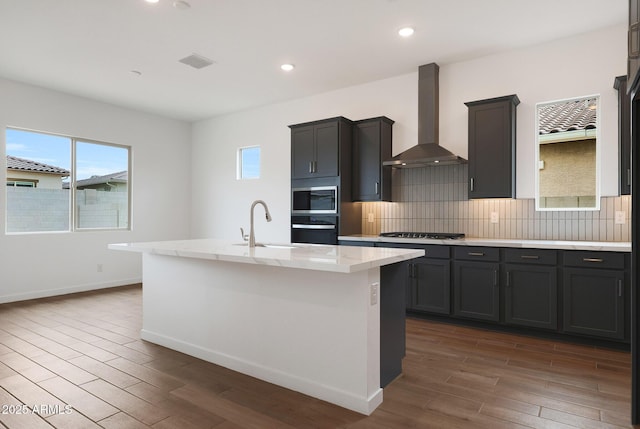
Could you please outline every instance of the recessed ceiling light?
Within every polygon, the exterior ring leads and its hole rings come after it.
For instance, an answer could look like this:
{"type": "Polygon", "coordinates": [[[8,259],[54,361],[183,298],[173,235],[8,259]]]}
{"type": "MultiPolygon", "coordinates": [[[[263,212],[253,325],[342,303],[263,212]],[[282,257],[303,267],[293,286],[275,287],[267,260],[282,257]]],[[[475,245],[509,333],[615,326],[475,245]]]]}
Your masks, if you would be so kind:
{"type": "Polygon", "coordinates": [[[284,71],[291,71],[296,67],[292,64],[286,63],[287,64],[283,64],[279,67],[284,71]]]}
{"type": "Polygon", "coordinates": [[[182,10],[186,10],[190,8],[192,6],[187,1],[181,0],[177,0],[173,2],[173,4],[174,8],[182,10]]]}
{"type": "Polygon", "coordinates": [[[413,35],[414,33],[414,29],[410,27],[404,27],[399,30],[398,33],[401,37],[409,37],[413,35]]]}
{"type": "Polygon", "coordinates": [[[154,4],[159,2],[159,0],[144,0],[148,3],[152,3],[154,4]]]}

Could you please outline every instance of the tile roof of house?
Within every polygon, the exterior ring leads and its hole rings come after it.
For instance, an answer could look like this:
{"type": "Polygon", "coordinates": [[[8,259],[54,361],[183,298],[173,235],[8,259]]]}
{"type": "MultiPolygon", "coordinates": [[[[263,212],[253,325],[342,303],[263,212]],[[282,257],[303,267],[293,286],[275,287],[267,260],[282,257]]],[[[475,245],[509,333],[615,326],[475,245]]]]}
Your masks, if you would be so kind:
{"type": "Polygon", "coordinates": [[[539,134],[546,134],[579,130],[592,129],[596,129],[596,117],[597,109],[590,108],[596,100],[594,97],[590,99],[585,99],[575,100],[544,105],[539,107],[539,134]]]}
{"type": "Polygon", "coordinates": [[[100,176],[93,176],[89,178],[76,181],[76,187],[84,187],[99,184],[103,184],[108,182],[115,183],[127,183],[128,179],[128,170],[118,172],[100,176]]]}
{"type": "Polygon", "coordinates": [[[8,155],[6,156],[7,164],[7,169],[16,170],[55,174],[63,176],[67,176],[71,174],[68,170],[58,167],[34,161],[26,159],[8,155]]]}

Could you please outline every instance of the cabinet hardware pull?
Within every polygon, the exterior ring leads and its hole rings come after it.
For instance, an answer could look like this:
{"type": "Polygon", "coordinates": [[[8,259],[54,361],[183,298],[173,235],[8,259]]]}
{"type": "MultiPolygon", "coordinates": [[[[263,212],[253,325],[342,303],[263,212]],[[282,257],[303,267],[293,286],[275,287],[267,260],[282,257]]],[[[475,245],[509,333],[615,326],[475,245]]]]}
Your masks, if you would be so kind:
{"type": "Polygon", "coordinates": [[[506,285],[508,287],[510,287],[510,272],[508,271],[505,273],[507,274],[506,285]]]}
{"type": "Polygon", "coordinates": [[[527,259],[538,260],[539,258],[539,256],[535,255],[521,255],[522,260],[523,259],[527,259]]]}
{"type": "Polygon", "coordinates": [[[468,252],[468,255],[471,256],[484,256],[484,253],[482,252],[468,252]]]}
{"type": "Polygon", "coordinates": [[[602,263],[603,261],[603,259],[599,258],[583,258],[583,261],[586,262],[593,262],[602,263]]]}
{"type": "Polygon", "coordinates": [[[498,285],[498,275],[497,270],[494,270],[494,287],[497,287],[498,285]]]}
{"type": "Polygon", "coordinates": [[[413,274],[413,270],[414,264],[408,264],[408,272],[409,270],[408,274],[409,278],[413,278],[414,277],[413,274]]]}
{"type": "Polygon", "coordinates": [[[623,296],[622,285],[622,280],[618,280],[618,293],[619,297],[621,297],[623,296]]]}
{"type": "Polygon", "coordinates": [[[313,161],[309,161],[309,173],[313,173],[313,161]]]}
{"type": "Polygon", "coordinates": [[[636,50],[634,51],[632,47],[633,43],[634,33],[638,34],[640,23],[634,23],[629,27],[628,36],[628,57],[634,59],[639,57],[640,55],[640,51],[636,50]]]}
{"type": "Polygon", "coordinates": [[[375,182],[375,194],[378,195],[379,193],[379,183],[377,182],[375,182]]]}
{"type": "Polygon", "coordinates": [[[471,192],[474,192],[474,178],[472,178],[474,177],[470,178],[470,188],[471,192]]]}
{"type": "Polygon", "coordinates": [[[627,169],[627,185],[630,186],[631,184],[631,169],[627,169]]]}

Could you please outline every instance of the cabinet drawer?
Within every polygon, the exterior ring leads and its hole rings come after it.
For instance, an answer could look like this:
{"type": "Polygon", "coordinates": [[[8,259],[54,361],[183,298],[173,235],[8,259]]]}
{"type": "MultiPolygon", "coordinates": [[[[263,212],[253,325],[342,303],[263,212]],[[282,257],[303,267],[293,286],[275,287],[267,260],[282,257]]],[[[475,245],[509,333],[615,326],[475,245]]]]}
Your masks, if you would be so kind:
{"type": "Polygon", "coordinates": [[[625,268],[624,254],[620,253],[608,252],[576,251],[568,251],[564,253],[564,265],[567,266],[590,268],[623,269],[625,268]]]}
{"type": "Polygon", "coordinates": [[[347,240],[340,240],[338,244],[341,245],[349,246],[364,247],[374,247],[374,242],[367,241],[351,240],[353,241],[347,240]]]}
{"type": "Polygon", "coordinates": [[[510,263],[526,264],[549,265],[557,265],[557,252],[554,250],[532,249],[522,249],[506,248],[504,254],[504,261],[510,263]]]}
{"type": "Polygon", "coordinates": [[[457,246],[459,247],[455,247],[454,254],[455,259],[460,260],[492,261],[499,262],[499,248],[483,247],[457,246]]]}
{"type": "Polygon", "coordinates": [[[417,244],[403,243],[381,242],[376,243],[376,247],[402,248],[411,249],[421,249],[425,250],[425,258],[431,258],[446,259],[450,258],[450,246],[435,245],[417,244]]]}

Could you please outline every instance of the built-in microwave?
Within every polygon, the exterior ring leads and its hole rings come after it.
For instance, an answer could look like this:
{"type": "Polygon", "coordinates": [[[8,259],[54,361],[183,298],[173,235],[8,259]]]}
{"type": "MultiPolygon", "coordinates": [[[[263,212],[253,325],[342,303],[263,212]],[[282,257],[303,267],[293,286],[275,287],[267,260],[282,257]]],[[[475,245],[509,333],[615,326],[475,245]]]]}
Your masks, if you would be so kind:
{"type": "Polygon", "coordinates": [[[292,214],[338,214],[338,186],[313,186],[315,187],[296,188],[292,188],[292,214]]]}

